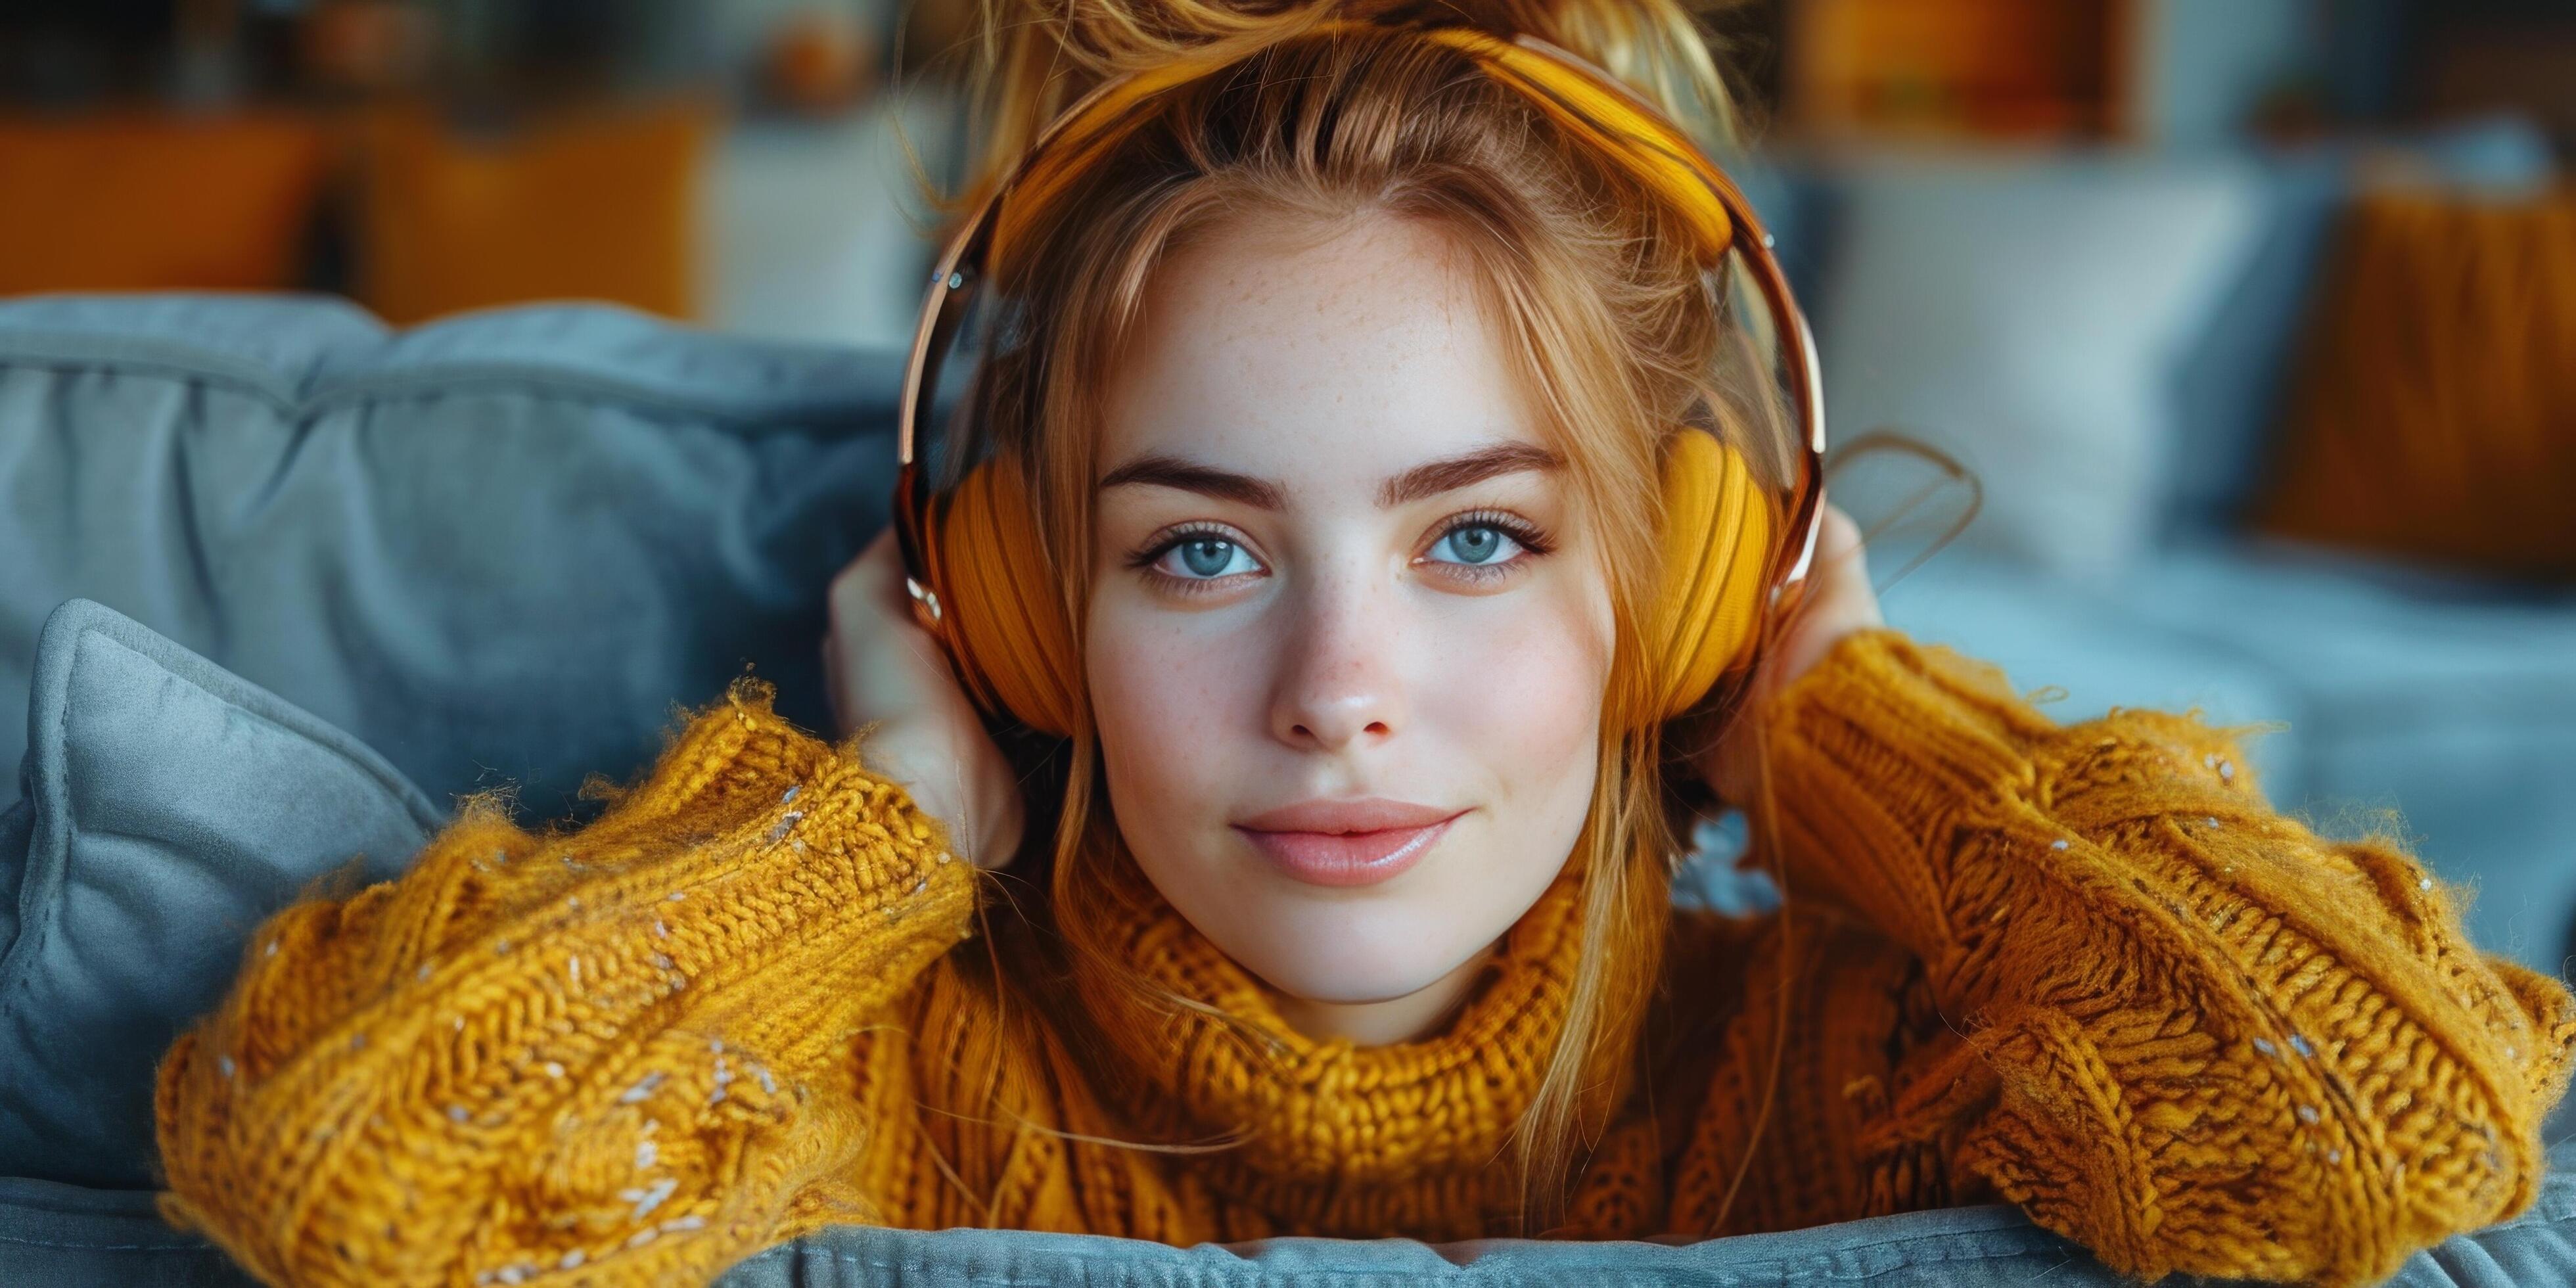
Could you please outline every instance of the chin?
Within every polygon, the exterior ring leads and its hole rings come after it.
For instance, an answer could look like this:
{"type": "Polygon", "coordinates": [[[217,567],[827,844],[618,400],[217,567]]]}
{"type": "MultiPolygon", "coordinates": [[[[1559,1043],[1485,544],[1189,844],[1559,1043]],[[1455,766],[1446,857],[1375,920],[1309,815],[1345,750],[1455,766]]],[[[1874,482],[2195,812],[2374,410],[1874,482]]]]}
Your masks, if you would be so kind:
{"type": "Polygon", "coordinates": [[[1288,963],[1284,969],[1265,970],[1246,964],[1246,969],[1279,993],[1314,1004],[1359,1005],[1396,1001],[1430,987],[1467,960],[1463,955],[1456,961],[1446,961],[1430,968],[1376,971],[1353,970],[1336,963],[1288,963]]]}
{"type": "Polygon", "coordinates": [[[1462,901],[1428,894],[1408,899],[1280,900],[1289,906],[1242,908],[1255,916],[1236,925],[1259,928],[1241,935],[1211,936],[1226,953],[1271,988],[1312,1003],[1357,1004],[1396,1000],[1428,988],[1454,971],[1509,928],[1509,919],[1490,927],[1461,924],[1462,901]]]}

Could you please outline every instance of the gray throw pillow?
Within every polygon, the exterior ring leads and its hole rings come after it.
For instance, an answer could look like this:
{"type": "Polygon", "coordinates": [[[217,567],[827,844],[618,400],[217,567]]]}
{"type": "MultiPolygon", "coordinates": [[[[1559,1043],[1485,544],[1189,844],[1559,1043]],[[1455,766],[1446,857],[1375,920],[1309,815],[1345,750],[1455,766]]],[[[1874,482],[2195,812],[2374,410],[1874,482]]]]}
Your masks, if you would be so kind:
{"type": "Polygon", "coordinates": [[[361,739],[442,804],[462,792],[512,786],[528,814],[552,819],[596,810],[576,793],[590,772],[625,779],[648,766],[675,708],[711,702],[746,668],[778,684],[780,710],[810,729],[829,726],[819,667],[828,581],[886,522],[895,464],[893,408],[906,354],[725,336],[599,305],[542,305],[480,311],[396,331],[344,302],[314,297],[141,295],[0,299],[0,776],[19,759],[15,725],[38,624],[67,597],[98,600],[361,739]]]}
{"type": "Polygon", "coordinates": [[[396,875],[442,820],[440,810],[380,756],[344,733],[103,606],[73,598],[48,616],[36,651],[21,799],[0,827],[0,1026],[0,1173],[110,1189],[153,1184],[152,1076],[159,1056],[189,1022],[215,1005],[237,972],[244,941],[266,915],[331,881],[353,888],[396,875]]]}

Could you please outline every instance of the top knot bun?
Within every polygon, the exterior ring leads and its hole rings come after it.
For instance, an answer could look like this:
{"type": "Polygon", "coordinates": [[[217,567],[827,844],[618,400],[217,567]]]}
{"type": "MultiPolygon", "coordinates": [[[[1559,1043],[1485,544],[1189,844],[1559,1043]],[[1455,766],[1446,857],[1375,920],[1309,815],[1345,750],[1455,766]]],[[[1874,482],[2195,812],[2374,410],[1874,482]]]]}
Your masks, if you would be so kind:
{"type": "Polygon", "coordinates": [[[1589,60],[1627,83],[1716,152],[1732,150],[1739,142],[1739,123],[1701,15],[1732,7],[1740,0],[1308,0],[1283,4],[1229,3],[1225,0],[980,0],[977,42],[982,141],[977,164],[979,187],[1011,166],[1050,120],[1100,81],[1193,57],[1232,61],[1311,33],[1333,20],[1363,20],[1393,27],[1471,27],[1505,37],[1530,34],[1589,60]]]}

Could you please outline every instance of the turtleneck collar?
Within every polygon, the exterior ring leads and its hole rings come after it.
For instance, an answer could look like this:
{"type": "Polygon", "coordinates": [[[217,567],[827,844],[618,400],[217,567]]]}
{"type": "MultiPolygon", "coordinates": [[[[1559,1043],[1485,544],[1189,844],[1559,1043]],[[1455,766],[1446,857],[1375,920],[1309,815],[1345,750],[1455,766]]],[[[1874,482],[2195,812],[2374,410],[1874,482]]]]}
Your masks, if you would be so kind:
{"type": "Polygon", "coordinates": [[[1210,1159],[1241,1184],[1264,1192],[1265,1207],[1292,1200],[1294,1189],[1398,1186],[1417,1180],[1457,1181],[1515,1170],[1503,1164],[1508,1138],[1537,1091],[1567,1016],[1580,942],[1580,881],[1561,875],[1507,934],[1465,1001],[1436,1033],[1418,1040],[1374,1047],[1308,1037],[1286,1023],[1261,986],[1166,902],[1121,846],[1097,857],[1117,916],[1108,932],[1085,935],[1106,961],[1073,954],[1073,988],[1126,1076],[1124,1106],[1140,1128],[1167,1142],[1238,1141],[1210,1159]]]}

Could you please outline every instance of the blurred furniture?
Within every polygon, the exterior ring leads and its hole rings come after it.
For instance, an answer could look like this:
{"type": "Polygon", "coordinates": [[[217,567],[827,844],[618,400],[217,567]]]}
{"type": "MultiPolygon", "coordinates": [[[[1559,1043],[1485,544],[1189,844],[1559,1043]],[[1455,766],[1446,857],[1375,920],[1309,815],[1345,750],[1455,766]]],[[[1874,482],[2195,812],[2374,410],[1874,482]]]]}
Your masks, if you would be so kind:
{"type": "Polygon", "coordinates": [[[2576,149],[2576,80],[2568,71],[2576,62],[2576,11],[2564,5],[2527,3],[2522,0],[2453,0],[2391,4],[2348,7],[2393,11],[2380,20],[2398,28],[2395,37],[2407,44],[2412,73],[2396,88],[2424,112],[2440,115],[2512,111],[2533,119],[2551,134],[2563,153],[2576,149]]]}
{"type": "MultiPolygon", "coordinates": [[[[596,306],[497,309],[399,333],[344,303],[312,298],[141,295],[0,302],[0,562],[0,673],[2,739],[27,730],[21,800],[0,811],[0,998],[72,1001],[11,1013],[13,1043],[41,1045],[47,1060],[0,1060],[0,1107],[36,1097],[0,1140],[0,1284],[247,1283],[220,1252],[155,1215],[143,1125],[153,1057],[184,1017],[225,986],[257,920],[364,850],[361,876],[384,875],[460,791],[518,785],[522,810],[543,819],[573,812],[584,773],[631,780],[685,705],[710,702],[745,665],[779,683],[782,711],[824,729],[817,656],[828,579],[885,522],[898,352],[743,341],[596,306]]],[[[831,1228],[751,1257],[721,1280],[738,1288],[962,1282],[1249,1285],[1335,1282],[1869,1282],[1957,1288],[2011,1280],[2110,1286],[2122,1280],[2005,1205],[1987,1204],[1695,1243],[1278,1239],[1194,1248],[1037,1232],[831,1228]]],[[[2563,1143],[2531,1211],[2415,1256],[2398,1283],[2493,1288],[2576,1277],[2576,1143],[2563,1143]]],[[[2114,652],[2092,677],[2126,700],[2215,687],[2269,703],[2262,672],[2170,630],[2102,625],[2114,652]]],[[[1998,569],[1949,608],[1983,631],[1997,603],[2040,625],[2039,648],[2082,629],[2079,607],[1998,569]]]]}
{"type": "Polygon", "coordinates": [[[284,114],[197,116],[140,111],[96,116],[0,116],[0,295],[52,290],[282,289],[296,284],[330,160],[328,136],[316,122],[284,114]]]}
{"type": "Polygon", "coordinates": [[[949,183],[963,114],[954,87],[933,83],[875,95],[854,110],[824,115],[725,120],[705,101],[677,100],[477,131],[417,106],[349,115],[0,117],[0,293],[0,297],[54,290],[303,290],[318,281],[339,285],[381,317],[408,323],[477,308],[557,298],[615,303],[748,335],[875,347],[907,344],[932,250],[922,234],[938,220],[921,182],[949,183]]]}
{"type": "MultiPolygon", "coordinates": [[[[2480,576],[2256,533],[2245,519],[2279,459],[2278,427],[2327,256],[2352,198],[2383,171],[2460,191],[2534,191],[2554,178],[2548,142],[2528,125],[2501,120],[2404,140],[2174,153],[1817,152],[1791,155],[1750,180],[1817,320],[1836,439],[1884,426],[1945,446],[1983,479],[1988,508],[1956,544],[1884,593],[1893,624],[2001,664],[2020,686],[2059,692],[2051,712],[2069,721],[2118,705],[2201,710],[2213,723],[2270,725],[2248,743],[2268,797],[2331,835],[2390,830],[2447,877],[2479,889],[2468,919],[2476,941],[2545,971],[2560,971],[2576,914],[2576,590],[2480,576]],[[2107,193],[2151,222],[2114,216],[2107,193]]],[[[1834,487],[1865,525],[1892,512],[1921,477],[1858,462],[1834,487]]],[[[1872,554],[1882,580],[1940,523],[1917,519],[1872,554]]],[[[1957,512],[1956,490],[1925,510],[1957,512]]]]}
{"type": "Polygon", "coordinates": [[[816,8],[790,12],[770,37],[760,63],[758,80],[766,102],[790,111],[825,117],[852,107],[872,92],[883,57],[869,28],[854,8],[826,9],[816,8]]]}
{"type": "Polygon", "coordinates": [[[2576,476],[2576,194],[2557,189],[2535,198],[2508,199],[2409,190],[2371,195],[2347,217],[2323,287],[2271,485],[2256,517],[2265,530],[2352,548],[2564,583],[2576,581],[2576,507],[2566,503],[2576,476]]]}
{"type": "Polygon", "coordinates": [[[1785,6],[1783,109],[1801,132],[1826,137],[1942,134],[1993,137],[2100,136],[2122,124],[2122,98],[2139,4],[2120,2],[2066,4],[2059,0],[1790,0],[1785,6]]]}
{"type": "Polygon", "coordinates": [[[1754,82],[1778,108],[1777,133],[1805,140],[2119,140],[2188,148],[2232,144],[2253,137],[2510,112],[2564,121],[2568,16],[2558,7],[2504,0],[2281,0],[2258,4],[2211,0],[1774,0],[1725,13],[1754,82]],[[2462,60],[2456,33],[2474,32],[2516,52],[2512,59],[2462,60]],[[2471,93],[2445,92],[2441,85],[2490,76],[2471,93]]]}
{"type": "Polygon", "coordinates": [[[368,123],[358,236],[357,296],[390,322],[407,323],[476,308],[540,298],[606,300],[680,319],[696,316],[701,174],[715,122],[712,107],[686,99],[632,107],[599,107],[481,138],[423,110],[390,110],[368,123]]]}

